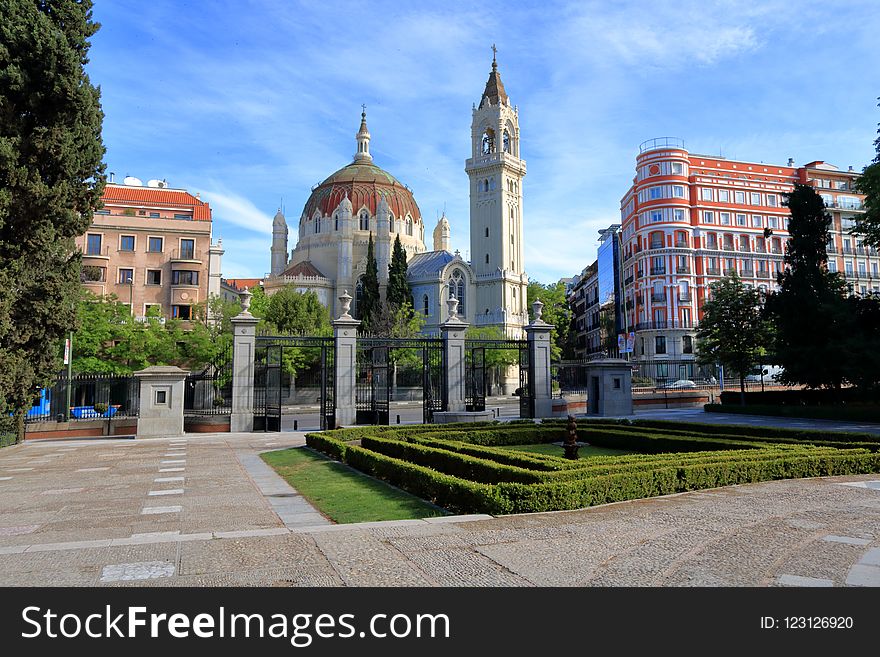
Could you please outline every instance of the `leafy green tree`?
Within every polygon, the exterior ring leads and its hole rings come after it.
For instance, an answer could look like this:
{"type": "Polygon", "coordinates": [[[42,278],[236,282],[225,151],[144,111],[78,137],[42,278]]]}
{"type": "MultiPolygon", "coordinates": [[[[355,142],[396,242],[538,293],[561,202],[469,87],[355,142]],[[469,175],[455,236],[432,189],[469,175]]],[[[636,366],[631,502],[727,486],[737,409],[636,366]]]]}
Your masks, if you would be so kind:
{"type": "Polygon", "coordinates": [[[529,317],[533,320],[532,303],[539,298],[544,305],[542,312],[542,320],[554,326],[551,332],[551,359],[555,361],[561,359],[565,346],[568,342],[568,334],[571,322],[571,311],[569,310],[565,294],[565,286],[561,283],[557,283],[545,285],[530,279],[527,290],[527,296],[529,317]]]}
{"type": "MultiPolygon", "coordinates": [[[[866,195],[865,202],[865,213],[858,221],[853,233],[863,235],[865,244],[873,246],[880,246],[880,136],[874,141],[876,155],[871,164],[864,169],[862,175],[857,181],[857,190],[861,193],[866,195]]],[[[880,128],[877,133],[880,135],[880,128]]]]}
{"type": "Polygon", "coordinates": [[[362,278],[363,291],[361,300],[357,310],[360,319],[362,323],[360,328],[365,333],[373,330],[371,323],[373,316],[379,312],[380,298],[378,276],[378,268],[374,253],[374,247],[372,235],[370,232],[367,253],[366,270],[362,278]]]}
{"type": "Polygon", "coordinates": [[[312,336],[329,336],[331,331],[329,315],[327,310],[320,301],[316,293],[310,290],[304,293],[299,292],[291,285],[287,285],[271,295],[263,319],[277,330],[283,333],[301,333],[312,336]]]}
{"type": "Polygon", "coordinates": [[[269,304],[270,297],[265,294],[265,292],[261,285],[248,290],[252,295],[249,311],[254,317],[261,318],[265,317],[269,304]]]}
{"type": "Polygon", "coordinates": [[[739,375],[741,388],[741,403],[745,404],[745,377],[765,353],[765,341],[767,333],[761,307],[761,294],[755,289],[746,285],[734,274],[710,285],[711,297],[702,307],[703,316],[697,332],[699,360],[700,364],[720,364],[739,375]]]}
{"type": "Polygon", "coordinates": [[[399,233],[395,239],[389,271],[389,279],[386,297],[386,302],[399,309],[409,305],[411,311],[413,307],[412,294],[407,275],[408,269],[406,254],[401,244],[399,233]]]}
{"type": "Polygon", "coordinates": [[[839,274],[827,271],[827,246],[831,219],[819,194],[809,185],[796,184],[794,190],[785,196],[784,204],[790,208],[789,239],[785,257],[786,268],[779,278],[780,290],[769,295],[765,306],[766,316],[773,324],[773,339],[770,350],[773,360],[785,369],[780,377],[783,382],[818,387],[840,387],[846,379],[847,359],[842,358],[841,346],[853,330],[853,315],[846,301],[848,289],[844,280],[839,274]]]}
{"type": "Polygon", "coordinates": [[[98,207],[104,183],[104,148],[101,137],[102,114],[98,91],[84,72],[91,37],[99,27],[92,19],[91,0],[56,0],[48,3],[29,0],[4,0],[0,5],[0,291],[0,416],[15,412],[19,437],[23,436],[24,410],[31,405],[36,391],[53,377],[60,366],[58,345],[75,323],[81,263],[72,241],[87,230],[94,210],[98,207]]]}

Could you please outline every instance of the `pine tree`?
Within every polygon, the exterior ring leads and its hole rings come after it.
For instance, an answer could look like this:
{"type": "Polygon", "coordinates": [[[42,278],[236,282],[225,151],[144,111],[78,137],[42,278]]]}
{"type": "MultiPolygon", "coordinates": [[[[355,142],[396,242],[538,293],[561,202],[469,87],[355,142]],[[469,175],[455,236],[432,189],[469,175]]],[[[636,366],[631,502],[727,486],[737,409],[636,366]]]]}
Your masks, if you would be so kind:
{"type": "Polygon", "coordinates": [[[789,239],[785,257],[786,269],[779,277],[780,290],[768,296],[766,314],[774,326],[771,354],[784,371],[781,377],[784,382],[815,387],[829,386],[840,387],[846,378],[847,363],[852,361],[845,357],[843,346],[852,334],[854,317],[847,304],[847,287],[841,275],[827,270],[827,247],[831,219],[819,194],[810,185],[796,184],[794,190],[785,196],[785,205],[790,208],[789,239]]]}
{"type": "Polygon", "coordinates": [[[48,3],[29,0],[4,0],[0,5],[0,213],[0,337],[0,417],[16,412],[20,433],[24,410],[31,405],[35,392],[59,370],[59,346],[66,333],[75,326],[81,262],[72,238],[85,232],[99,203],[104,181],[104,148],[101,137],[102,114],[98,91],[84,72],[91,37],[100,26],[92,20],[92,0],[56,0],[48,3]]]}
{"type": "Polygon", "coordinates": [[[408,279],[408,270],[407,259],[398,234],[395,239],[389,271],[389,279],[386,300],[393,308],[402,308],[407,304],[412,310],[413,302],[412,295],[408,279]]]}
{"type": "Polygon", "coordinates": [[[370,322],[373,317],[378,314],[380,302],[378,275],[378,268],[374,253],[374,244],[371,232],[369,236],[367,255],[366,270],[361,280],[363,290],[361,300],[357,309],[361,322],[361,329],[366,332],[371,330],[370,322]]]}

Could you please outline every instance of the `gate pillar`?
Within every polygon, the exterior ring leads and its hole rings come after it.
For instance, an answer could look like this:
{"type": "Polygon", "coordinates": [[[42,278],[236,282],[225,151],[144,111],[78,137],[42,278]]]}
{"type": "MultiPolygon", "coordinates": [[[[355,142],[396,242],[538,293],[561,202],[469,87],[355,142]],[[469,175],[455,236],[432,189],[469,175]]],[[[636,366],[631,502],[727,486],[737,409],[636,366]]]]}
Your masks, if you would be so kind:
{"type": "Polygon", "coordinates": [[[458,319],[457,312],[458,300],[452,295],[447,299],[449,320],[440,326],[443,341],[444,355],[444,385],[447,403],[446,410],[450,412],[466,411],[465,360],[465,335],[468,324],[458,319]]]}
{"type": "Polygon", "coordinates": [[[534,319],[530,324],[524,327],[527,336],[529,355],[529,385],[531,390],[534,407],[534,417],[539,418],[552,417],[551,370],[551,350],[550,333],[554,326],[547,323],[541,319],[543,304],[539,299],[532,304],[534,319]]]}
{"type": "Polygon", "coordinates": [[[256,329],[259,320],[249,312],[251,293],[247,289],[241,294],[242,312],[231,319],[234,337],[233,347],[232,388],[232,409],[230,423],[230,432],[253,432],[254,417],[254,380],[256,329]]]}
{"type": "MultiPolygon", "coordinates": [[[[339,297],[342,313],[339,318],[332,322],[335,340],[335,381],[336,385],[335,408],[335,418],[337,426],[344,426],[356,424],[356,366],[357,344],[357,329],[361,322],[353,318],[349,313],[352,298],[346,290],[343,295],[339,297]]],[[[331,429],[336,427],[327,427],[331,429]]]]}

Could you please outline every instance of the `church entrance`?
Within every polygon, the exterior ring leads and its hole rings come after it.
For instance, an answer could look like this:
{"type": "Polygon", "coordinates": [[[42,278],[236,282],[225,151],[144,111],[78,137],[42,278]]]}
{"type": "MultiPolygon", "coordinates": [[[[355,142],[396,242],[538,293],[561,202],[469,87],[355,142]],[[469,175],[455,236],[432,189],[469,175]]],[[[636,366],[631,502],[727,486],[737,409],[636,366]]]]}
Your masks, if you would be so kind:
{"type": "Polygon", "coordinates": [[[433,422],[433,413],[445,409],[443,378],[443,340],[434,338],[397,339],[391,338],[362,338],[357,341],[356,372],[356,423],[385,425],[416,422],[429,423],[433,422]]]}
{"type": "Polygon", "coordinates": [[[268,431],[326,429],[335,428],[335,342],[333,338],[294,336],[257,336],[255,347],[254,393],[254,429],[268,431]]]}
{"type": "Polygon", "coordinates": [[[533,387],[531,383],[535,378],[531,375],[528,344],[527,340],[512,340],[473,339],[465,341],[465,402],[467,411],[484,411],[489,406],[498,406],[512,396],[519,398],[519,418],[531,418],[535,416],[533,387]],[[511,390],[510,380],[518,381],[519,386],[511,390]]]}

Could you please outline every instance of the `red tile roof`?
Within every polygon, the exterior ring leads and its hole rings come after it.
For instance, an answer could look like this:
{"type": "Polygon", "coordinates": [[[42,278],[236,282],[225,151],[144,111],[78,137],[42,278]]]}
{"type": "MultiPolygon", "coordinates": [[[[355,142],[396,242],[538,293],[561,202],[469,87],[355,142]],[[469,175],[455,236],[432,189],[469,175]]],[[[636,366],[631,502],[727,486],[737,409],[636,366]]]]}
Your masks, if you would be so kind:
{"type": "Polygon", "coordinates": [[[136,204],[140,206],[149,206],[153,205],[178,208],[192,211],[194,221],[212,221],[211,210],[207,202],[202,201],[185,190],[119,185],[109,183],[105,186],[101,201],[112,204],[136,204]]]}
{"type": "Polygon", "coordinates": [[[262,284],[262,279],[256,278],[239,278],[235,279],[223,279],[226,283],[240,291],[242,291],[246,288],[251,289],[262,284]]]}
{"type": "Polygon", "coordinates": [[[281,276],[287,276],[294,277],[298,276],[313,277],[324,277],[323,273],[318,270],[310,261],[302,261],[292,265],[282,272],[281,276]]]}

